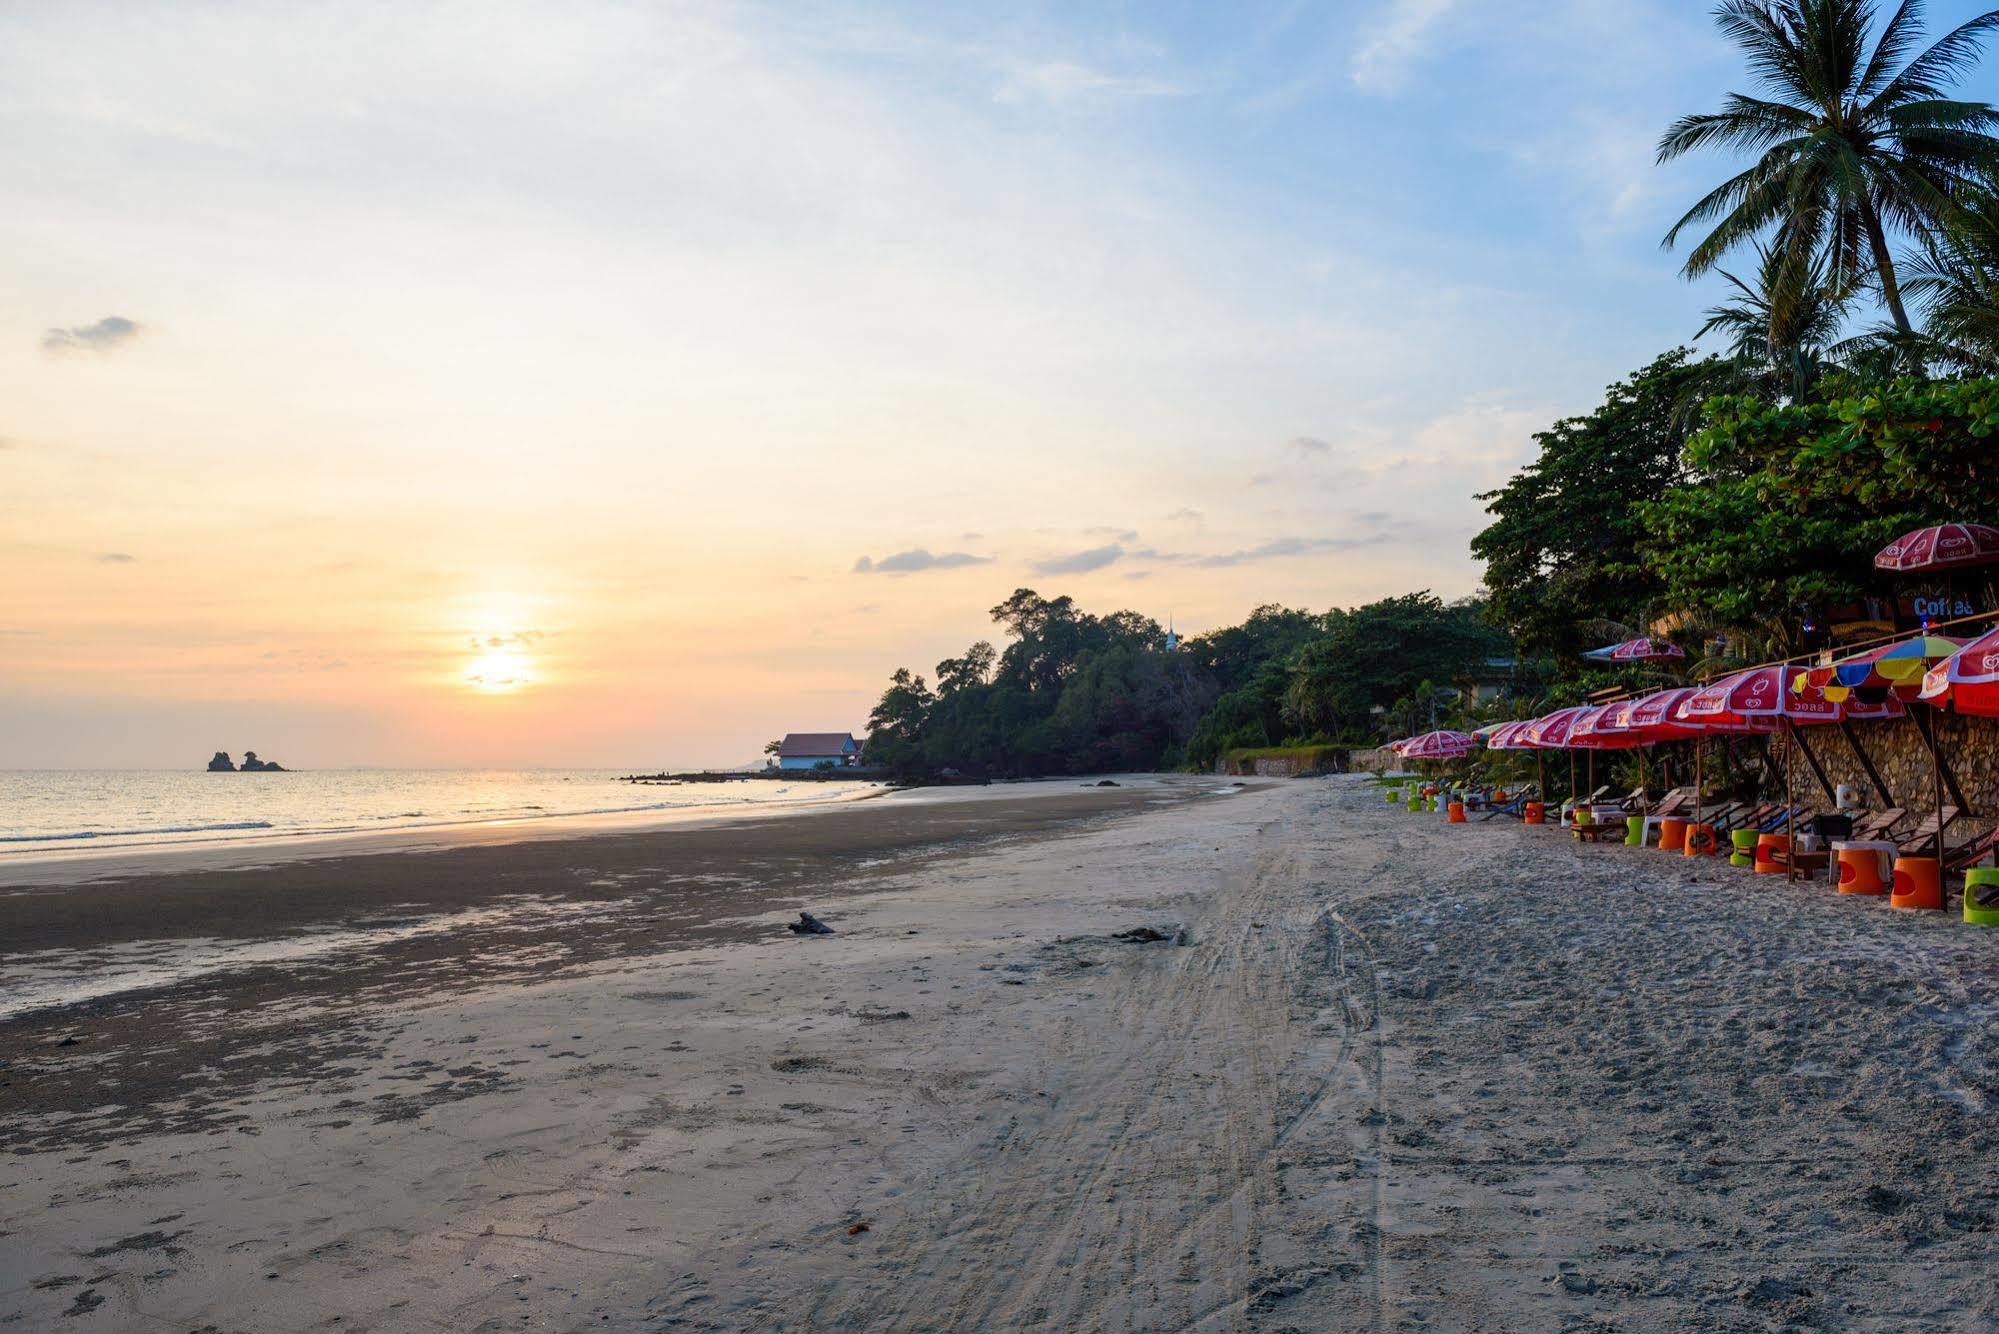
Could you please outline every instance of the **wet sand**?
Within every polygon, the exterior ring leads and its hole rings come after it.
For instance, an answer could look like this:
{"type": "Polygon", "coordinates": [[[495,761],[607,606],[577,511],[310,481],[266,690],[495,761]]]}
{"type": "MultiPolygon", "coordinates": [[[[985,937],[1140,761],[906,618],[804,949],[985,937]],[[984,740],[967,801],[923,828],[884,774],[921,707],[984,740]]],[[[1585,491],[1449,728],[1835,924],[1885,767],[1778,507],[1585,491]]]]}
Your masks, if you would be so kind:
{"type": "Polygon", "coordinates": [[[1022,830],[926,824],[846,844],[847,891],[801,890],[826,878],[811,849],[773,846],[748,882],[649,894],[665,855],[556,843],[538,874],[581,882],[562,910],[626,905],[561,929],[476,927],[436,954],[370,947],[322,977],[270,964],[165,989],[152,1028],[138,1011],[71,1009],[78,1046],[7,1024],[7,1174],[0,1179],[0,1314],[34,1328],[403,1329],[804,1328],[1990,1328],[1999,1314],[1992,1259],[1999,1165],[1981,1150],[1999,1090],[1998,934],[1651,852],[1574,844],[1509,822],[1459,827],[1386,809],[1371,786],[1331,779],[1267,785],[1229,798],[1077,792],[1104,805],[1022,830]],[[794,939],[778,923],[799,900],[824,911],[839,935],[794,939]],[[1186,941],[1131,945],[1114,933],[1143,922],[1186,941]],[[678,896],[706,894],[709,910],[675,918],[678,896]]]}

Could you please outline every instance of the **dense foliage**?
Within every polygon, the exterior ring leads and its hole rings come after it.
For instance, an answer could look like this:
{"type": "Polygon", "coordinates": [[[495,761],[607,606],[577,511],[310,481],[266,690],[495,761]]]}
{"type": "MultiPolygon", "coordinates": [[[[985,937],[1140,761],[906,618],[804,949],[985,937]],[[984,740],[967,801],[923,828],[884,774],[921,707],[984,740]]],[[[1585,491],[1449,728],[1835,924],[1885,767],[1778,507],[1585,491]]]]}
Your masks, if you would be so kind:
{"type": "Polygon", "coordinates": [[[1258,607],[1244,623],[1211,632],[1170,652],[1158,623],[1129,611],[1098,617],[1081,612],[1068,597],[1047,599],[1025,588],[991,611],[1010,639],[1003,652],[984,642],[937,665],[935,687],[906,669],[896,671],[870,718],[865,760],[907,780],[953,773],[995,777],[1153,769],[1189,763],[1208,768],[1225,749],[1335,740],[1372,745],[1400,718],[1450,709],[1462,692],[1455,686],[1494,673],[1488,662],[1510,653],[1508,638],[1485,619],[1480,603],[1446,604],[1425,592],[1319,615],[1275,606],[1258,607]]]}

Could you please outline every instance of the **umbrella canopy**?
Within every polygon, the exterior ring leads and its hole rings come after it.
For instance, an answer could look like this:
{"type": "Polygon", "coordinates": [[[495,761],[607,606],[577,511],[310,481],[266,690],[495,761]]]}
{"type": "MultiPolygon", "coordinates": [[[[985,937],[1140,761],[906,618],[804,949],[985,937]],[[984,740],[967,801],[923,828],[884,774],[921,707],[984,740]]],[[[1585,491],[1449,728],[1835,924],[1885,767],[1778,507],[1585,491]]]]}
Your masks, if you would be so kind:
{"type": "Polygon", "coordinates": [[[1903,573],[1999,563],[1999,529],[1980,524],[1948,523],[1924,528],[1904,535],[1877,553],[1874,563],[1877,568],[1903,573]]]}
{"type": "Polygon", "coordinates": [[[1403,743],[1398,753],[1407,758],[1421,760],[1449,760],[1463,758],[1477,746],[1477,739],[1467,733],[1449,730],[1440,730],[1422,734],[1403,743]]]}
{"type": "Polygon", "coordinates": [[[1999,718],[1999,629],[1995,629],[1963,646],[1961,650],[1933,668],[1925,676],[1919,697],[1924,702],[1940,707],[1951,707],[1962,713],[1999,718]]]}
{"type": "Polygon", "coordinates": [[[1488,749],[1500,750],[1529,748],[1521,737],[1525,730],[1539,719],[1527,719],[1506,722],[1489,729],[1482,729],[1480,735],[1488,749]]]}
{"type": "Polygon", "coordinates": [[[1648,638],[1638,638],[1586,652],[1585,657],[1601,661],[1622,662],[1685,658],[1685,651],[1678,646],[1667,641],[1648,638]]]}
{"type": "Polygon", "coordinates": [[[1572,724],[1569,733],[1568,744],[1574,748],[1596,750],[1618,750],[1638,748],[1650,744],[1641,734],[1622,729],[1617,725],[1616,717],[1623,707],[1621,702],[1589,708],[1572,724]]]}
{"type": "Polygon", "coordinates": [[[1787,668],[1771,666],[1751,669],[1720,679],[1698,690],[1679,707],[1675,718],[1705,730],[1773,730],[1781,718],[1797,723],[1830,723],[1842,720],[1843,711],[1817,690],[1797,691],[1788,688],[1787,668]]]}
{"type": "Polygon", "coordinates": [[[1571,727],[1580,716],[1589,711],[1587,707],[1577,706],[1559,710],[1532,721],[1518,735],[1519,742],[1526,747],[1544,749],[1561,749],[1567,746],[1571,727]]]}
{"type": "Polygon", "coordinates": [[[1625,702],[1618,706],[1615,724],[1618,730],[1643,736],[1647,744],[1699,736],[1704,729],[1677,719],[1676,714],[1681,706],[1698,692],[1698,687],[1679,687],[1661,691],[1625,702]]]}
{"type": "Polygon", "coordinates": [[[1792,684],[1793,693],[1823,692],[1825,698],[1836,704],[1846,702],[1852,690],[1890,693],[1904,700],[1918,696],[1924,676],[1935,666],[1959,652],[1965,645],[1964,639],[1922,633],[1911,638],[1876,647],[1823,666],[1794,672],[1792,684]]]}

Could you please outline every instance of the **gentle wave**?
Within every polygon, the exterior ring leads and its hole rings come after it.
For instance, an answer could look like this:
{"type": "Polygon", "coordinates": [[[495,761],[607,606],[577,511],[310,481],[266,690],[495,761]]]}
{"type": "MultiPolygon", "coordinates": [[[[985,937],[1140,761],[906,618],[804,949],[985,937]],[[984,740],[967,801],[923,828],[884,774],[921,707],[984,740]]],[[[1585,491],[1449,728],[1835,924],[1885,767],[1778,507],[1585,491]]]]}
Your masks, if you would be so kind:
{"type": "Polygon", "coordinates": [[[127,829],[70,831],[58,833],[14,836],[0,836],[0,843],[66,842],[112,837],[141,837],[153,835],[180,834],[271,829],[276,826],[266,821],[248,821],[208,824],[127,829]]]}

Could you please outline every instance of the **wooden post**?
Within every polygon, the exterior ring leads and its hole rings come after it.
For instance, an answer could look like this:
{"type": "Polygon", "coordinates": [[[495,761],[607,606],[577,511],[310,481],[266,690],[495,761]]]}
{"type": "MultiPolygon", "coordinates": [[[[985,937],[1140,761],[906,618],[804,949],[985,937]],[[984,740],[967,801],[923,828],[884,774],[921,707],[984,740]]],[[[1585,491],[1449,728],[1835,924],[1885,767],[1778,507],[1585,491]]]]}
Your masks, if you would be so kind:
{"type": "Polygon", "coordinates": [[[1787,882],[1795,882],[1796,849],[1795,814],[1792,784],[1791,742],[1793,726],[1787,717],[1780,721],[1783,733],[1783,754],[1785,797],[1786,835],[1789,845],[1786,856],[1786,872],[1787,882]]]}
{"type": "Polygon", "coordinates": [[[1836,792],[1827,775],[1809,744],[1804,734],[1799,731],[1796,738],[1800,750],[1828,798],[1836,800],[1836,792]]]}
{"type": "Polygon", "coordinates": [[[1851,722],[1842,718],[1840,725],[1842,732],[1879,796],[1884,807],[1892,807],[1895,803],[1891,793],[1862,744],[1851,722]]]}
{"type": "Polygon", "coordinates": [[[1932,759],[1933,777],[1933,795],[1935,803],[1935,851],[1940,894],[1940,906],[1948,912],[1948,885],[1943,872],[1945,847],[1944,824],[1942,813],[1945,792],[1944,773],[1934,729],[1934,719],[1928,710],[1918,707],[1911,711],[1926,742],[1932,759]]]}

